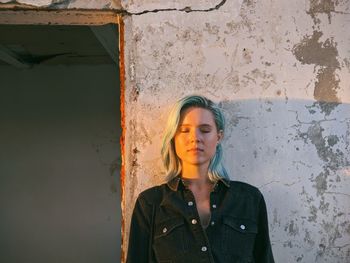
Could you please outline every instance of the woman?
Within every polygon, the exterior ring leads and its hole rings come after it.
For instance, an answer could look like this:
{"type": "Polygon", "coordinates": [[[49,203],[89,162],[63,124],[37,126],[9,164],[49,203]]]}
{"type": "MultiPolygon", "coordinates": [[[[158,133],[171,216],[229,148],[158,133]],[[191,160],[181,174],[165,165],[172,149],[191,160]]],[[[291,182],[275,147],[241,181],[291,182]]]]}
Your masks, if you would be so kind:
{"type": "Polygon", "coordinates": [[[127,258],[127,263],[152,262],[214,262],[218,263],[235,262],[274,262],[269,237],[267,215],[264,198],[258,189],[245,183],[230,180],[222,162],[222,148],[221,143],[224,133],[224,117],[219,108],[210,100],[202,96],[188,96],[176,102],[170,114],[164,136],[162,150],[162,157],[167,172],[168,180],[166,184],[153,187],[141,193],[136,202],[132,217],[127,258]]]}

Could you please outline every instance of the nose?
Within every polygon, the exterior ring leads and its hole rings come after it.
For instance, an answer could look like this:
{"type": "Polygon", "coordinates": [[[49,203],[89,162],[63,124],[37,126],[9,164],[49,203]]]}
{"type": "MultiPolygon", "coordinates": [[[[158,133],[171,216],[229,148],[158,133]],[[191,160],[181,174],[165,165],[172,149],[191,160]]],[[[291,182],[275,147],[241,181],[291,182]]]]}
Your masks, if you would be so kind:
{"type": "Polygon", "coordinates": [[[201,139],[201,135],[199,129],[193,129],[190,134],[190,141],[193,142],[200,142],[202,138],[201,139]]]}

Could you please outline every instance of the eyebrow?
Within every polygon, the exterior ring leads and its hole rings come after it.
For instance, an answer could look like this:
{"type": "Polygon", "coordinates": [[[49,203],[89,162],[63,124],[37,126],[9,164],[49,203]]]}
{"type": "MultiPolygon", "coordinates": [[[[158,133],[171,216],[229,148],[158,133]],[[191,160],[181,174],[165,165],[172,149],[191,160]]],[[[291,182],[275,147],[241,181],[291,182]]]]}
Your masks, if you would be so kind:
{"type": "MultiPolygon", "coordinates": [[[[198,127],[214,127],[212,125],[208,124],[202,124],[198,125],[198,127]]],[[[179,125],[179,127],[184,127],[193,126],[190,124],[183,124],[179,125]]]]}

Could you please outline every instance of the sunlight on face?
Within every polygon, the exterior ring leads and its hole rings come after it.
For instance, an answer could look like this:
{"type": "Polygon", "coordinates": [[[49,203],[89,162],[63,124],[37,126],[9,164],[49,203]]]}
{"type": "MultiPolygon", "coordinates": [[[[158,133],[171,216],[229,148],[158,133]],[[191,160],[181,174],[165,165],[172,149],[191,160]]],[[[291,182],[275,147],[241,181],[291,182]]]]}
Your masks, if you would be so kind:
{"type": "Polygon", "coordinates": [[[209,166],[210,161],[216,151],[217,143],[222,139],[222,131],[218,131],[215,122],[214,117],[211,111],[206,109],[195,107],[190,107],[181,113],[180,123],[174,138],[175,144],[175,150],[177,155],[181,160],[183,166],[190,165],[204,165],[209,166]]]}

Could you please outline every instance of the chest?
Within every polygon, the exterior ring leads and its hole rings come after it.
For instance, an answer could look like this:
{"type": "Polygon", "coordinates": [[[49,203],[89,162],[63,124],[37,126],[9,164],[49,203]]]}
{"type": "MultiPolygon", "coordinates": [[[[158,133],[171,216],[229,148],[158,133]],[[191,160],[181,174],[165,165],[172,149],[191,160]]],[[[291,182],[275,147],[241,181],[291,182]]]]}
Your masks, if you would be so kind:
{"type": "Polygon", "coordinates": [[[156,209],[155,215],[154,240],[152,245],[156,257],[159,261],[180,262],[253,262],[252,258],[257,228],[255,202],[250,198],[230,198],[234,195],[220,195],[220,192],[215,191],[208,194],[202,194],[186,190],[167,197],[167,201],[162,203],[160,207],[156,209]],[[199,223],[199,218],[202,226],[199,223]]]}
{"type": "Polygon", "coordinates": [[[193,195],[195,199],[196,207],[198,214],[200,218],[201,223],[203,227],[207,227],[209,225],[210,217],[211,219],[210,202],[210,193],[208,192],[193,192],[193,195]]]}

